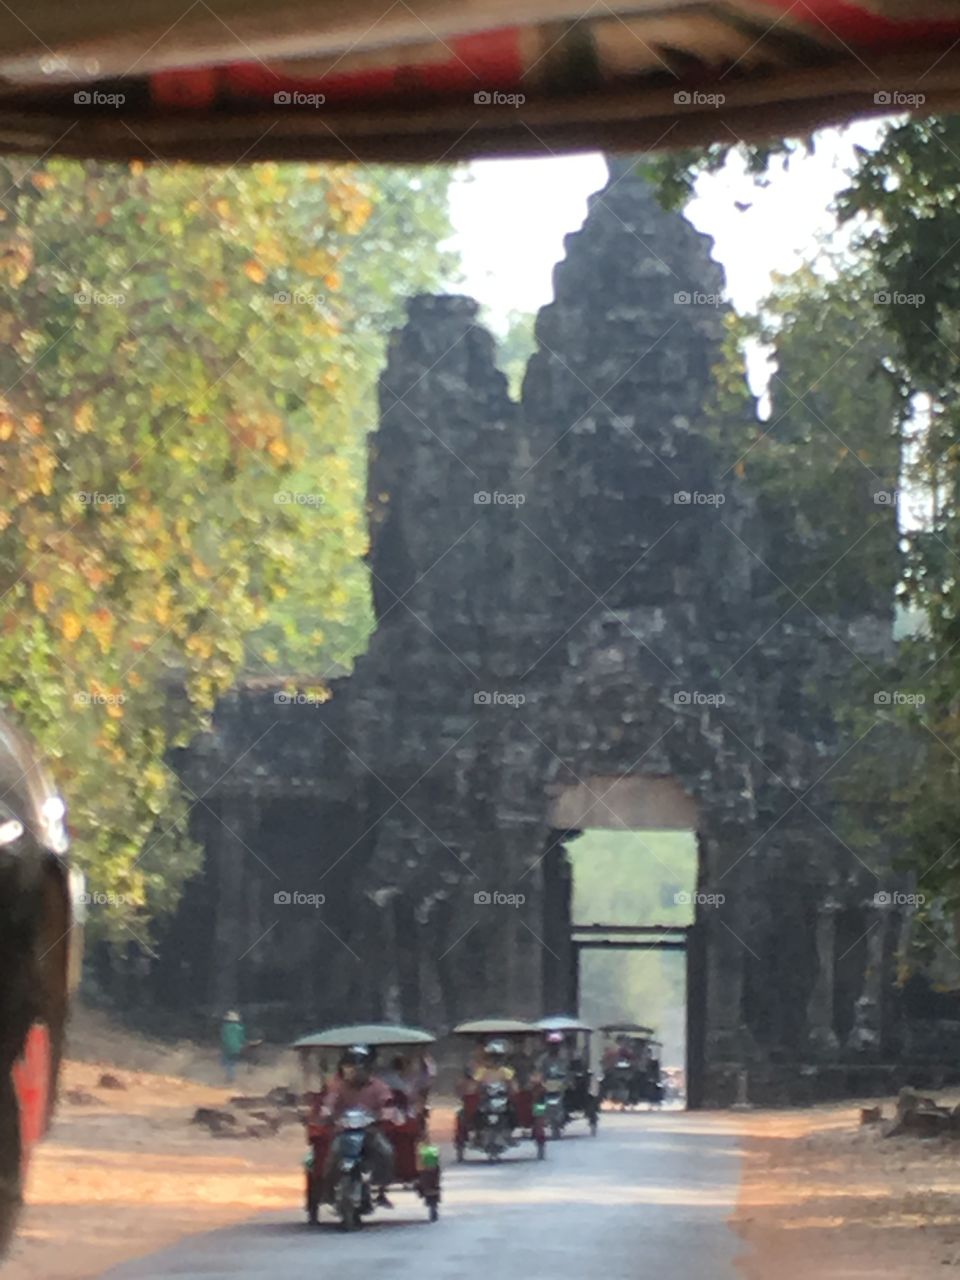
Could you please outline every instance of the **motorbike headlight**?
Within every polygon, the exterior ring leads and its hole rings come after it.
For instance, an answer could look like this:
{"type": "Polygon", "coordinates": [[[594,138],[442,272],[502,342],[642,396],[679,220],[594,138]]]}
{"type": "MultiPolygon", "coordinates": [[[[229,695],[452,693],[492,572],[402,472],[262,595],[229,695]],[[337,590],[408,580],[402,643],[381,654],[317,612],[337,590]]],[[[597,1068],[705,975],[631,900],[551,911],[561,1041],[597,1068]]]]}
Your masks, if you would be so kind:
{"type": "Polygon", "coordinates": [[[65,854],[70,845],[65,826],[66,806],[60,795],[50,795],[42,802],[40,815],[43,831],[43,841],[47,848],[59,855],[65,854]]]}

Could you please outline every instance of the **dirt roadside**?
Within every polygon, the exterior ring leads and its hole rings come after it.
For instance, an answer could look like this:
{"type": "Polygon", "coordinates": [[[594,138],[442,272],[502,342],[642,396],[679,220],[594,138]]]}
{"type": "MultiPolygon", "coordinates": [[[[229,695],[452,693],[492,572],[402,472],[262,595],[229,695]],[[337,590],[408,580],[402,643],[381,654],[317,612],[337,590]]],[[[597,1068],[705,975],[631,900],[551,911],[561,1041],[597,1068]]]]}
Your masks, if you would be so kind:
{"type": "MultiPolygon", "coordinates": [[[[218,1075],[215,1055],[199,1053],[186,1046],[171,1052],[89,1021],[73,1043],[87,1054],[98,1045],[106,1056],[97,1061],[66,1061],[57,1117],[50,1136],[35,1152],[18,1239],[2,1269],[3,1280],[91,1280],[116,1264],[156,1251],[187,1235],[226,1226],[266,1210],[283,1210],[295,1218],[302,1213],[304,1136],[297,1122],[263,1138],[218,1138],[189,1121],[198,1107],[224,1108],[231,1093],[259,1093],[279,1083],[297,1087],[296,1066],[266,1065],[252,1071],[244,1069],[232,1088],[202,1082],[218,1075]],[[130,1066],[160,1060],[201,1079],[191,1079],[130,1066]],[[104,1073],[113,1074],[124,1087],[110,1090],[97,1084],[104,1073]]],[[[441,1103],[434,1108],[433,1131],[443,1141],[452,1133],[452,1108],[441,1103]]]]}
{"type": "MultiPolygon", "coordinates": [[[[739,1263],[745,1280],[871,1280],[881,1273],[886,1280],[941,1280],[960,1264],[960,1141],[945,1139],[885,1138],[879,1126],[859,1126],[860,1104],[849,1103],[794,1111],[746,1113],[739,1116],[745,1158],[738,1207],[733,1223],[746,1247],[739,1263]]],[[[883,1112],[891,1117],[895,1103],[887,1098],[883,1112]]],[[[953,1105],[958,1099],[953,1096],[939,1099],[953,1105]]]]}
{"type": "MultiPolygon", "coordinates": [[[[303,1134],[296,1123],[264,1138],[218,1139],[189,1122],[197,1106],[223,1107],[231,1092],[260,1092],[276,1084],[297,1085],[282,1059],[241,1075],[234,1090],[213,1083],[218,1073],[215,1055],[187,1046],[170,1051],[94,1022],[75,1035],[73,1050],[92,1060],[67,1062],[61,1104],[52,1135],[36,1154],[20,1236],[2,1272],[3,1280],[92,1280],[117,1263],[156,1251],[184,1236],[226,1226],[266,1209],[301,1214],[303,1134]],[[103,1072],[117,1074],[125,1088],[110,1091],[97,1085],[103,1072]]],[[[879,1128],[859,1126],[859,1103],[802,1110],[706,1114],[702,1120],[735,1138],[745,1152],[739,1202],[732,1224],[744,1243],[739,1263],[744,1280],[865,1280],[882,1271],[886,1280],[932,1280],[960,1267],[960,1141],[883,1138],[879,1128]]],[[[453,1109],[438,1104],[434,1111],[434,1136],[448,1139],[453,1109]]]]}

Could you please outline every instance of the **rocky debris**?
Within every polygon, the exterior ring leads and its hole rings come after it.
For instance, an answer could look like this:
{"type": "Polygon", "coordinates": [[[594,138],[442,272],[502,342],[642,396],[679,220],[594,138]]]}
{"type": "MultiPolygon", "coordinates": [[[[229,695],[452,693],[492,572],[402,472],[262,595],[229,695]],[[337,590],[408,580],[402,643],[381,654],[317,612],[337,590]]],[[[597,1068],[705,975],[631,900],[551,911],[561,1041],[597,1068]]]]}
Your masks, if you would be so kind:
{"type": "Polygon", "coordinates": [[[197,1108],[189,1123],[206,1127],[214,1138],[232,1138],[249,1137],[258,1139],[274,1135],[285,1125],[302,1123],[301,1112],[294,1107],[273,1104],[273,1099],[295,1097],[287,1089],[277,1089],[262,1097],[236,1096],[230,1099],[230,1104],[244,1113],[240,1118],[233,1111],[204,1107],[197,1108]]]}
{"type": "Polygon", "coordinates": [[[196,1109],[189,1123],[206,1126],[214,1136],[218,1136],[235,1131],[238,1124],[237,1117],[231,1112],[213,1108],[201,1107],[196,1109]]]}
{"type": "Polygon", "coordinates": [[[952,1109],[940,1106],[933,1098],[920,1095],[908,1086],[899,1092],[895,1118],[884,1136],[895,1137],[904,1134],[912,1134],[925,1138],[936,1137],[959,1133],[960,1107],[952,1109]]]}
{"type": "Polygon", "coordinates": [[[103,1105],[103,1101],[99,1098],[89,1092],[79,1088],[71,1088],[64,1090],[63,1095],[64,1100],[73,1105],[83,1106],[96,1105],[103,1105]]]}
{"type": "Polygon", "coordinates": [[[122,1091],[127,1089],[127,1085],[117,1076],[110,1073],[104,1073],[99,1076],[97,1083],[98,1088],[109,1090],[122,1091]]]}
{"type": "Polygon", "coordinates": [[[861,1108],[860,1115],[860,1125],[873,1125],[881,1123],[884,1119],[882,1107],[878,1106],[861,1108]]]}

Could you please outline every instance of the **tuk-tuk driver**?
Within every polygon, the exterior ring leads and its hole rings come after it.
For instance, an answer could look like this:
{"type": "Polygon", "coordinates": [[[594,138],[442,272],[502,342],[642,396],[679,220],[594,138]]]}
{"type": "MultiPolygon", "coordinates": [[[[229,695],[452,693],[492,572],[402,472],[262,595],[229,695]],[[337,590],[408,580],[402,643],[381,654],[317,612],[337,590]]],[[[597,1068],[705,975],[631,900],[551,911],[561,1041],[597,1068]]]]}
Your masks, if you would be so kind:
{"type": "MultiPolygon", "coordinates": [[[[361,1108],[369,1112],[379,1122],[393,1103],[393,1092],[386,1083],[372,1074],[373,1053],[368,1045],[354,1045],[343,1053],[337,1075],[329,1085],[324,1101],[334,1121],[350,1109],[361,1108]]],[[[373,1183],[378,1187],[377,1205],[392,1207],[384,1191],[392,1179],[394,1158],[392,1145],[377,1126],[371,1126],[367,1133],[367,1146],[373,1183]]],[[[330,1145],[325,1172],[328,1178],[332,1175],[339,1152],[339,1145],[336,1138],[330,1145]]]]}
{"type": "Polygon", "coordinates": [[[546,1046],[537,1063],[537,1077],[540,1082],[546,1079],[548,1074],[556,1076],[562,1073],[565,1077],[570,1073],[570,1057],[563,1033],[557,1029],[547,1033],[545,1038],[546,1046]]]}

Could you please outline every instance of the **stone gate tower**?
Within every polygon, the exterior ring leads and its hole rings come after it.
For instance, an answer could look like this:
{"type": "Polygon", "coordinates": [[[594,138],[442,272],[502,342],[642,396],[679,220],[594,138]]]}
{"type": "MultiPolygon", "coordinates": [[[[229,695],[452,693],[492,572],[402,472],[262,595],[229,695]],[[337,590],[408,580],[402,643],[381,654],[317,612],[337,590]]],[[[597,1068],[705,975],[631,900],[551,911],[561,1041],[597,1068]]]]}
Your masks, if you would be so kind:
{"type": "MultiPolygon", "coordinates": [[[[692,1095],[697,1103],[730,1103],[745,1069],[755,1098],[800,1097],[812,1067],[829,1075],[894,1052],[889,1001],[896,912],[873,911],[877,882],[838,837],[830,766],[852,747],[835,725],[831,694],[858,659],[890,650],[890,599],[784,614],[778,546],[792,545],[790,509],[769,516],[756,494],[720,461],[706,407],[724,328],[723,281],[707,240],[679,215],[665,212],[629,164],[617,164],[555,271],[555,300],[541,311],[520,403],[511,400],[474,302],[461,297],[416,297],[391,345],[380,388],[381,425],[370,446],[371,569],[377,624],[369,649],[323,707],[276,701],[273,689],[241,689],[218,709],[215,732],[194,746],[183,765],[194,789],[210,789],[206,869],[171,927],[155,977],[158,999],[215,1008],[241,1000],[253,1019],[291,1030],[306,1023],[392,1017],[440,1028],[497,1009],[534,1017],[575,999],[566,841],[588,825],[693,827],[700,841],[699,904],[689,937],[692,1095]],[[294,890],[325,896],[320,909],[273,899],[294,890]],[[523,905],[496,910],[492,895],[523,896],[523,905]],[[841,944],[862,927],[864,937],[841,960],[841,944]]],[[[873,507],[869,516],[888,522],[893,555],[893,512],[873,507]]]]}

